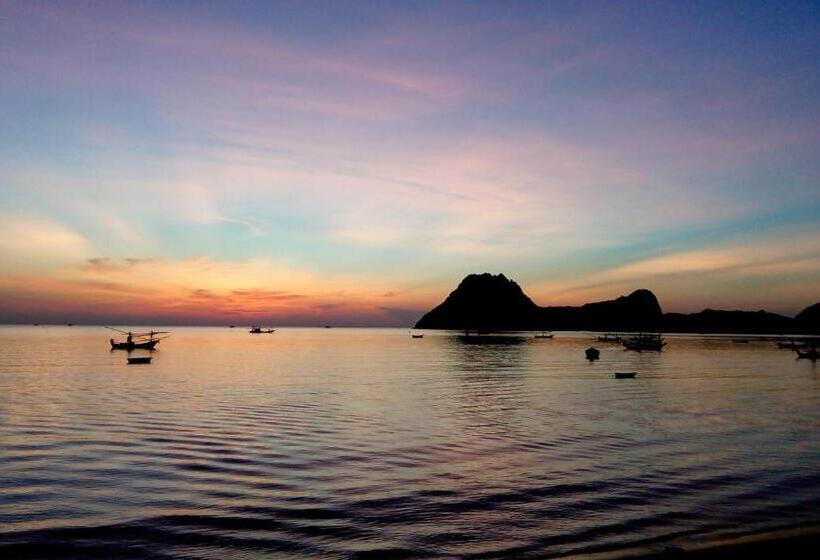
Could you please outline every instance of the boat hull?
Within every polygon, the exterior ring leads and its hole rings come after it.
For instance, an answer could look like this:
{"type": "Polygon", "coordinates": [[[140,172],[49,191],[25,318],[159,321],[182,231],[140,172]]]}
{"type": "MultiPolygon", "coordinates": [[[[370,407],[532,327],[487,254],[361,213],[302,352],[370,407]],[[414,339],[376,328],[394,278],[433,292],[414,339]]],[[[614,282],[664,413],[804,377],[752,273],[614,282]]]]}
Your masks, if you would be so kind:
{"type": "Polygon", "coordinates": [[[125,350],[129,351],[137,349],[144,349],[153,350],[156,346],[160,340],[153,340],[145,342],[136,343],[132,342],[116,342],[112,339],[110,340],[111,350],[125,350]]]}

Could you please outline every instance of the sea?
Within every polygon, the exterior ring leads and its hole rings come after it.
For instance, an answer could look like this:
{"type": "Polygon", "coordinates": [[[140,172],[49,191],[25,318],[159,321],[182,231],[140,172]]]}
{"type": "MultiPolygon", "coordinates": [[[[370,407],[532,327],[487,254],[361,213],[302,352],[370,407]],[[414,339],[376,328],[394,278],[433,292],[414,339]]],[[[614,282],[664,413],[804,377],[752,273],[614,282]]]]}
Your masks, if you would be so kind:
{"type": "Polygon", "coordinates": [[[415,340],[406,329],[282,328],[271,334],[249,334],[246,328],[171,328],[172,336],[160,342],[150,364],[128,365],[126,352],[109,350],[110,330],[81,326],[0,326],[0,558],[208,559],[303,558],[548,558],[629,550],[657,551],[760,532],[816,525],[820,520],[820,367],[762,338],[739,344],[730,337],[668,336],[663,352],[630,352],[615,344],[598,342],[594,333],[558,332],[553,340],[524,337],[510,344],[465,344],[455,333],[428,331],[415,340]],[[583,351],[593,345],[601,350],[599,361],[587,362],[583,351]],[[636,371],[635,379],[615,379],[614,372],[636,371]]]}

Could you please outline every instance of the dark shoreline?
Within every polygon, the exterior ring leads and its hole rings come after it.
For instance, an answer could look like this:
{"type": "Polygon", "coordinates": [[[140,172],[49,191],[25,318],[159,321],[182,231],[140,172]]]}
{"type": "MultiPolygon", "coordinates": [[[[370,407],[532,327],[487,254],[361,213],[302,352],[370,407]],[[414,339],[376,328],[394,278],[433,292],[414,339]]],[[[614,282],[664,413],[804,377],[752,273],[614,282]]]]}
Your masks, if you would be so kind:
{"type": "Polygon", "coordinates": [[[816,558],[818,547],[820,547],[820,525],[813,525],[752,533],[735,537],[717,538],[699,542],[680,542],[676,541],[661,543],[656,545],[625,548],[600,552],[575,554],[561,557],[566,560],[625,560],[630,559],[655,560],[680,558],[692,560],[744,559],[757,557],[766,558],[781,557],[791,559],[803,559],[816,558]]]}

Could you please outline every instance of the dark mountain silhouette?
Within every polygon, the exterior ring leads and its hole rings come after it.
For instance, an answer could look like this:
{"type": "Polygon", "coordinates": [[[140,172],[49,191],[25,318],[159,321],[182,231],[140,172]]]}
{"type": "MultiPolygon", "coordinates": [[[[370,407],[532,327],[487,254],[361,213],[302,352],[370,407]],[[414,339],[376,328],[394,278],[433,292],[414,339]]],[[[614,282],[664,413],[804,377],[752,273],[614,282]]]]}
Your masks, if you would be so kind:
{"type": "Polygon", "coordinates": [[[467,275],[459,285],[442,303],[426,314],[416,323],[416,328],[495,330],[529,330],[539,328],[539,316],[540,308],[527,296],[515,282],[507,279],[503,274],[495,275],[486,273],[467,275]]]}
{"type": "Polygon", "coordinates": [[[626,296],[611,300],[586,304],[579,307],[545,307],[540,310],[540,328],[555,330],[623,330],[627,331],[648,330],[656,330],[661,327],[663,316],[661,308],[655,295],[647,289],[639,289],[626,296]]]}
{"type": "Polygon", "coordinates": [[[503,274],[495,275],[486,273],[468,275],[445,301],[423,316],[415,328],[428,328],[462,330],[540,330],[613,329],[628,330],[653,329],[659,327],[662,319],[661,309],[655,296],[648,290],[638,290],[627,296],[620,297],[615,300],[587,304],[579,307],[539,307],[527,296],[515,282],[506,278],[503,274]]]}
{"type": "Polygon", "coordinates": [[[664,316],[664,330],[668,332],[715,333],[783,333],[792,332],[796,326],[794,319],[781,315],[760,310],[755,312],[741,311],[728,311],[707,309],[700,312],[691,314],[669,313],[664,316]]]}
{"type": "Polygon", "coordinates": [[[581,306],[539,307],[524,293],[518,284],[502,275],[484,274],[469,274],[444,301],[422,317],[414,327],[419,329],[480,330],[496,331],[527,330],[663,331],[670,332],[720,333],[820,333],[820,303],[803,310],[795,319],[763,311],[758,312],[707,310],[691,314],[670,313],[664,314],[655,295],[647,289],[640,289],[612,300],[590,303],[581,306]]]}
{"type": "Polygon", "coordinates": [[[820,333],[820,303],[816,303],[801,311],[795,318],[795,320],[801,328],[809,332],[816,332],[820,333]]]}

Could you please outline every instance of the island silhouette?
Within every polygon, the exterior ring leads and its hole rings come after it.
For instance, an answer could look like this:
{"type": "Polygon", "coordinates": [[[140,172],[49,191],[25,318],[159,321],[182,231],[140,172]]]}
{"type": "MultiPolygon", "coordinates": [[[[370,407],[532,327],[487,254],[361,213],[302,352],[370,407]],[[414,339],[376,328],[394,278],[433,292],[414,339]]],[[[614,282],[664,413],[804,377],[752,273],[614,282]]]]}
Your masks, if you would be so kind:
{"type": "Polygon", "coordinates": [[[528,297],[517,283],[502,274],[483,273],[467,275],[444,301],[423,316],[414,327],[418,329],[471,330],[488,331],[555,330],[626,331],[646,331],[714,333],[820,334],[820,302],[809,307],[793,318],[764,311],[728,311],[708,309],[693,314],[673,313],[664,314],[656,296],[649,289],[640,289],[612,300],[589,303],[579,306],[540,307],[528,297]]]}

